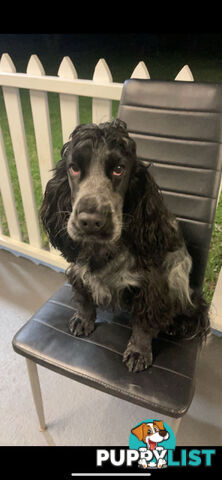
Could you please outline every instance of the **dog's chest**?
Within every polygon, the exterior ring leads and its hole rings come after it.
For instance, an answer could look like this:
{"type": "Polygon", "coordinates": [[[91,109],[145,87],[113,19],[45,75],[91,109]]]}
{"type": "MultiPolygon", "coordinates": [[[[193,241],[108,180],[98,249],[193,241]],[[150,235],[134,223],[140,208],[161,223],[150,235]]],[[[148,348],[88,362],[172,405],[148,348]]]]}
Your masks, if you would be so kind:
{"type": "Polygon", "coordinates": [[[133,256],[126,250],[122,251],[100,269],[92,272],[89,266],[89,262],[83,265],[75,264],[73,267],[76,273],[81,279],[83,283],[90,291],[94,301],[98,306],[113,307],[120,307],[123,293],[127,288],[130,292],[131,287],[139,287],[141,282],[141,276],[136,268],[136,262],[133,256]]]}

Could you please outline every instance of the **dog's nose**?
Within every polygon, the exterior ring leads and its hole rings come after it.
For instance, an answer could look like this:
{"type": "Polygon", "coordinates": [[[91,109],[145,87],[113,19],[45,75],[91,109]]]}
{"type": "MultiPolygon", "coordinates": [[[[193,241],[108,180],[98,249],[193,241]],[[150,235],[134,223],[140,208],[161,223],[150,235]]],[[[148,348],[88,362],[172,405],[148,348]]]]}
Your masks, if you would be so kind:
{"type": "Polygon", "coordinates": [[[112,227],[112,214],[111,207],[107,199],[103,198],[102,197],[98,199],[94,196],[83,196],[79,201],[76,206],[76,218],[79,228],[83,234],[88,235],[94,234],[99,236],[103,235],[107,235],[111,233],[112,227]]]}
{"type": "Polygon", "coordinates": [[[79,226],[84,233],[90,234],[97,233],[101,230],[104,225],[104,219],[99,213],[95,213],[81,212],[78,216],[78,220],[79,226]]]}

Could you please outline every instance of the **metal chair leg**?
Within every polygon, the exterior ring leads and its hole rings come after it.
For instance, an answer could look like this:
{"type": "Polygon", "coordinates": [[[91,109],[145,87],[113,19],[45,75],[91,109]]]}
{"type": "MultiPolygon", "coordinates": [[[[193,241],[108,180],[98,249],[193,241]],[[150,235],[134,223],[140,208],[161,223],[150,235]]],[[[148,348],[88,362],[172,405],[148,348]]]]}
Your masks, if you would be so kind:
{"type": "Polygon", "coordinates": [[[180,426],[181,420],[182,422],[182,417],[181,417],[177,419],[176,418],[172,418],[166,422],[168,423],[168,424],[172,429],[175,435],[176,436],[178,432],[180,426]]]}
{"type": "Polygon", "coordinates": [[[47,427],[45,421],[43,406],[42,398],[37,367],[36,363],[26,358],[26,360],[28,371],[31,386],[33,397],[34,402],[39,420],[39,429],[41,432],[47,429],[47,427]]]}

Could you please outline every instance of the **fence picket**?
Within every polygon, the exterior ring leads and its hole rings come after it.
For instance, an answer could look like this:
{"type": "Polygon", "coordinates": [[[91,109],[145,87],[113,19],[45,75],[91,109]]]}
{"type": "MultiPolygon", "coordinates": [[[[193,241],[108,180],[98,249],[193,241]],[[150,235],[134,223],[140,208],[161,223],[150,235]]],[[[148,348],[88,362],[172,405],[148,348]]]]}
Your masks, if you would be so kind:
{"type": "MultiPolygon", "coordinates": [[[[30,90],[30,98],[33,120],[36,142],[40,175],[43,195],[44,194],[46,185],[52,174],[51,170],[54,166],[53,152],[51,130],[47,92],[44,92],[36,90],[30,90]]],[[[27,68],[27,74],[34,75],[44,76],[45,72],[42,64],[37,55],[31,55],[27,68]]],[[[60,254],[50,244],[50,251],[55,254],[60,254]]]]}
{"type": "MultiPolygon", "coordinates": [[[[29,163],[26,140],[20,97],[18,88],[3,86],[3,94],[8,121],[12,142],[20,187],[25,216],[30,245],[41,248],[41,241],[38,220],[34,198],[32,180],[29,163]]],[[[0,71],[8,72],[12,73],[16,71],[13,62],[8,54],[3,54],[0,63],[0,71]]]]}
{"type": "Polygon", "coordinates": [[[192,73],[188,65],[185,65],[179,72],[175,78],[176,81],[194,81],[194,78],[192,73]]]}
{"type": "MultiPolygon", "coordinates": [[[[97,98],[93,98],[92,103],[92,119],[93,123],[99,124],[101,122],[112,121],[112,100],[106,100],[97,98]]],[[[104,59],[100,59],[97,64],[94,71],[93,78],[93,83],[102,83],[104,84],[113,82],[112,77],[109,67],[104,59]]]]}
{"type": "Polygon", "coordinates": [[[2,196],[3,203],[8,225],[9,231],[11,238],[21,241],[22,238],[20,229],[19,224],[15,202],[14,193],[12,187],[10,175],[4,144],[1,128],[0,129],[0,188],[2,196]]]}
{"type": "Polygon", "coordinates": [[[148,70],[144,62],[142,61],[141,60],[135,68],[131,76],[131,78],[144,79],[150,79],[150,75],[148,70]]]}
{"type": "MultiPolygon", "coordinates": [[[[63,144],[67,142],[71,133],[74,129],[79,123],[79,97],[76,95],[64,94],[60,93],[60,107],[62,128],[63,144]]],[[[72,62],[70,58],[67,56],[63,58],[58,71],[58,76],[63,79],[68,79],[73,80],[78,78],[78,76],[75,67],[72,62]]]]}
{"type": "MultiPolygon", "coordinates": [[[[30,90],[30,98],[33,120],[35,134],[39,165],[42,190],[44,193],[46,184],[51,177],[52,173],[49,171],[54,167],[52,143],[50,121],[48,103],[47,93],[36,90],[30,90]]],[[[37,75],[41,76],[45,75],[44,69],[37,55],[32,55],[28,63],[27,70],[27,74],[37,75]]]]}

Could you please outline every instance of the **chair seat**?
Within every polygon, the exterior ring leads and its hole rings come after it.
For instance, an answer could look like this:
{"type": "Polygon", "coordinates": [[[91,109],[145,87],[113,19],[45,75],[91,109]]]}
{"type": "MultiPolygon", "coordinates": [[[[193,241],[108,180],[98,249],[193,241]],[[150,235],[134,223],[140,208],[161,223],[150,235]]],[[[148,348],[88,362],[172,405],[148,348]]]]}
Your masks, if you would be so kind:
{"type": "Polygon", "coordinates": [[[194,381],[196,360],[200,350],[200,343],[197,339],[189,340],[178,340],[166,335],[161,335],[153,341],[154,364],[148,370],[137,373],[130,373],[122,361],[122,356],[131,333],[129,314],[122,312],[112,313],[98,310],[95,330],[88,338],[72,336],[69,332],[67,321],[73,314],[74,303],[71,286],[66,283],[47,301],[19,331],[13,339],[13,347],[16,352],[45,367],[80,382],[133,403],[175,418],[181,417],[188,410],[194,394],[194,381]]]}

